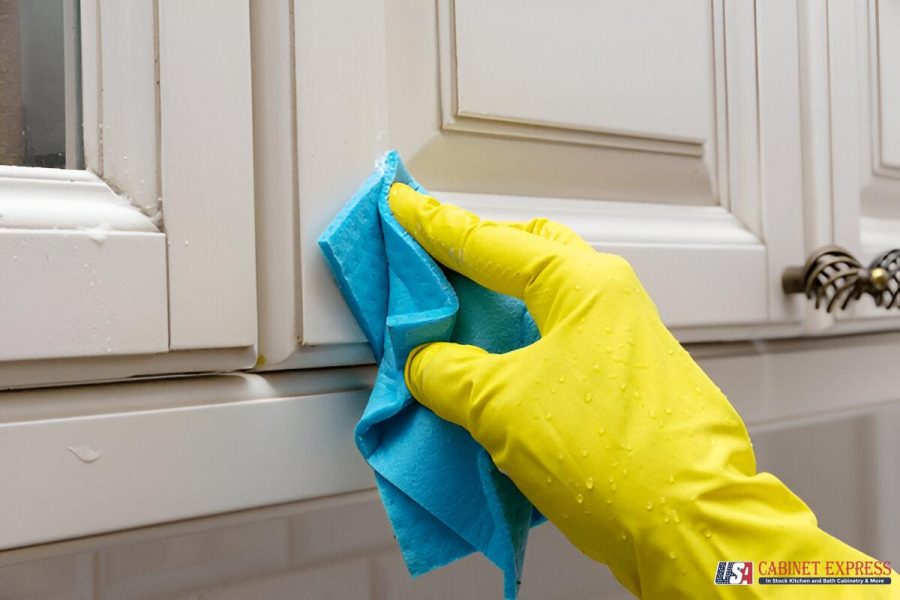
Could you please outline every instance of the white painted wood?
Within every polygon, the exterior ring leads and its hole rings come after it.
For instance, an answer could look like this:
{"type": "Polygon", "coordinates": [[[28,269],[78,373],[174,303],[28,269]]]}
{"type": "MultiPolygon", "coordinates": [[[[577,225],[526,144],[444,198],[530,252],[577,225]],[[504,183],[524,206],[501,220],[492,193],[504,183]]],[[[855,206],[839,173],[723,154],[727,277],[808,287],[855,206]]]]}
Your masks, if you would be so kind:
{"type": "MultiPolygon", "coordinates": [[[[462,113],[458,110],[456,29],[455,22],[455,4],[447,1],[438,2],[437,22],[440,63],[440,94],[442,127],[446,130],[454,130],[485,134],[509,136],[529,140],[536,139],[621,148],[644,149],[661,152],[699,156],[703,155],[703,147],[695,143],[663,139],[659,137],[645,138],[616,134],[609,131],[570,129],[557,127],[550,127],[519,121],[488,119],[462,113]]],[[[542,91],[533,85],[528,94],[538,94],[542,91]]],[[[589,6],[581,6],[580,10],[590,10],[589,6]]],[[[404,12],[409,15],[409,7],[404,6],[404,12]]],[[[423,52],[428,53],[432,49],[422,48],[423,52]]],[[[714,10],[719,6],[713,2],[714,10]]],[[[610,94],[603,94],[604,98],[608,98],[610,94]]],[[[405,106],[405,110],[416,109],[405,106]]],[[[541,7],[531,6],[531,10],[541,7]]],[[[560,15],[554,15],[555,21],[560,15]]],[[[548,53],[556,51],[551,48],[548,53]]]]}
{"type": "Polygon", "coordinates": [[[537,197],[475,193],[441,192],[441,199],[479,213],[489,220],[526,221],[542,210],[547,217],[576,229],[590,243],[598,245],[606,243],[629,243],[637,241],[650,244],[666,243],[674,245],[680,242],[693,245],[704,244],[715,245],[758,246],[760,242],[755,235],[745,229],[735,216],[721,207],[707,206],[676,206],[661,204],[626,202],[594,202],[553,197],[537,197]],[[640,222],[640,232],[635,231],[640,222]]]}
{"type": "Polygon", "coordinates": [[[771,423],[776,426],[792,419],[830,418],[863,410],[873,406],[898,400],[895,381],[884,374],[892,372],[900,357],[900,332],[877,335],[853,335],[805,339],[758,341],[730,344],[708,344],[688,348],[703,369],[723,391],[748,424],[756,426],[771,423]]]}
{"type": "MultiPolygon", "coordinates": [[[[421,26],[400,38],[388,36],[386,45],[386,96],[391,145],[400,149],[417,175],[434,190],[471,191],[542,196],[557,196],[696,204],[716,203],[717,177],[710,177],[710,171],[718,171],[716,163],[718,136],[709,137],[705,144],[674,142],[664,135],[644,138],[466,117],[457,113],[455,86],[456,59],[453,4],[446,1],[437,3],[437,8],[411,6],[401,3],[386,4],[387,22],[419,22],[421,26]],[[420,95],[415,98],[399,92],[414,83],[420,95]],[[543,144],[536,141],[567,142],[563,144],[543,144]],[[438,61],[433,60],[435,44],[438,48],[438,61]],[[621,152],[626,149],[639,149],[647,152],[621,152]],[[452,133],[465,132],[476,135],[457,136],[452,133]],[[514,138],[515,144],[497,137],[514,138]],[[445,168],[447,163],[455,165],[452,171],[445,168]]],[[[715,80],[716,95],[724,94],[724,76],[715,80]]],[[[528,46],[529,42],[507,39],[503,43],[528,46]]],[[[585,53],[579,60],[593,63],[591,56],[585,53]]],[[[717,46],[715,56],[721,59],[725,53],[717,46]]],[[[566,68],[574,70],[573,61],[569,61],[566,68]]],[[[711,121],[710,130],[719,126],[711,121]]]]}
{"type": "Polygon", "coordinates": [[[66,358],[53,358],[37,360],[16,360],[0,363],[0,388],[11,389],[58,385],[68,385],[129,380],[187,373],[205,373],[226,372],[252,368],[257,361],[257,355],[254,347],[239,347],[208,350],[189,350],[150,354],[116,355],[105,354],[101,356],[66,358]]]}
{"type": "Polygon", "coordinates": [[[532,4],[501,20],[510,8],[502,2],[410,3],[388,0],[384,5],[359,2],[332,4],[300,3],[295,14],[302,343],[309,347],[360,343],[363,338],[341,300],[315,242],[387,145],[398,149],[413,175],[440,199],[459,202],[489,217],[520,220],[544,215],[567,223],[599,248],[620,252],[633,261],[667,321],[686,340],[797,333],[803,302],[780,293],[781,270],[805,258],[802,235],[797,16],[795,2],[757,5],[749,1],[700,3],[644,14],[643,4],[610,10],[606,4],[581,5],[553,18],[538,18],[545,9],[532,4]],[[325,32],[339,29],[355,41],[348,46],[325,32]],[[612,43],[622,37],[642,40],[642,46],[612,43]],[[645,78],[646,72],[663,66],[673,72],[645,78]],[[585,52],[565,51],[580,43],[585,52]]]}
{"type": "Polygon", "coordinates": [[[370,365],[375,362],[371,349],[367,343],[358,343],[356,344],[316,346],[297,346],[293,351],[280,361],[269,360],[268,355],[261,353],[253,371],[273,371],[329,367],[353,365],[370,365]]]}
{"type": "MultiPolygon", "coordinates": [[[[258,375],[236,374],[201,378],[4,393],[0,403],[0,452],[20,459],[0,462],[0,476],[8,484],[0,508],[13,518],[0,522],[0,547],[11,547],[320,496],[371,487],[371,476],[353,446],[352,427],[367,396],[367,368],[258,375]],[[68,447],[87,446],[100,454],[93,462],[81,462],[68,447]]],[[[688,348],[756,432],[785,427],[787,423],[810,422],[856,414],[898,398],[893,379],[884,376],[900,358],[900,333],[820,339],[709,344],[688,348]]],[[[82,540],[70,548],[86,548],[82,540]]]]}
{"type": "MultiPolygon", "coordinates": [[[[879,67],[883,46],[879,45],[879,12],[874,1],[861,0],[853,2],[828,2],[824,9],[813,2],[804,10],[801,28],[808,43],[804,45],[805,62],[811,66],[802,82],[804,87],[804,113],[809,115],[825,113],[824,119],[809,117],[806,122],[805,159],[806,214],[818,234],[808,245],[810,250],[823,244],[834,243],[844,246],[865,263],[884,250],[900,246],[900,205],[896,202],[900,189],[900,173],[883,162],[880,149],[885,132],[881,105],[879,67]],[[826,105],[821,99],[823,81],[828,81],[826,105]],[[820,152],[823,142],[829,153],[824,157],[820,152]]],[[[869,298],[863,298],[847,311],[829,319],[809,309],[807,329],[826,329],[834,333],[900,329],[900,315],[876,308],[869,298]]]]}
{"type": "Polygon", "coordinates": [[[867,53],[861,45],[860,33],[866,29],[857,27],[858,19],[867,20],[867,15],[859,11],[859,3],[833,3],[828,3],[828,51],[830,74],[831,142],[832,195],[830,202],[833,212],[833,241],[847,248],[857,256],[861,250],[859,239],[859,222],[862,212],[860,197],[867,170],[860,152],[861,147],[869,144],[868,110],[867,103],[870,93],[867,53]]]}
{"type": "Polygon", "coordinates": [[[878,511],[879,497],[891,492],[900,480],[900,471],[895,469],[879,474],[881,463],[896,463],[897,453],[882,443],[895,435],[886,436],[888,427],[898,428],[897,410],[900,403],[894,402],[854,414],[773,424],[750,429],[759,470],[770,472],[781,480],[814,511],[820,528],[849,545],[870,555],[894,561],[897,554],[891,547],[883,543],[885,532],[891,540],[900,539],[893,535],[900,520],[896,511],[878,511]],[[840,478],[832,477],[833,472],[843,473],[840,478]]]}
{"type": "Polygon", "coordinates": [[[24,167],[0,166],[0,229],[62,229],[97,228],[98,232],[107,231],[130,231],[159,232],[154,223],[125,200],[118,196],[98,177],[87,171],[24,167]]]}
{"type": "MultiPolygon", "coordinates": [[[[367,393],[361,390],[299,396],[283,395],[272,389],[268,398],[229,403],[0,424],[0,450],[7,456],[21,456],[22,460],[4,461],[0,467],[7,491],[0,503],[9,518],[0,522],[0,548],[7,548],[192,517],[362,489],[372,486],[371,473],[354,447],[352,431],[367,393]],[[100,454],[94,461],[83,462],[69,448],[85,445],[100,454]]],[[[256,387],[266,384],[261,381],[249,384],[256,387]]]]}
{"type": "Polygon", "coordinates": [[[114,532],[35,546],[12,549],[0,553],[0,568],[36,560],[44,560],[81,551],[91,552],[109,550],[125,545],[133,549],[159,542],[171,537],[183,539],[187,536],[196,536],[215,529],[246,526],[262,519],[280,520],[291,517],[303,519],[313,518],[321,511],[341,511],[344,507],[354,508],[363,503],[381,506],[377,491],[373,488],[364,490],[252,509],[208,516],[125,531],[114,532]]]}
{"type": "MultiPolygon", "coordinates": [[[[484,556],[474,554],[421,577],[411,578],[402,559],[382,504],[373,490],[264,508],[3,552],[0,556],[0,577],[9,600],[24,600],[42,592],[45,597],[65,596],[67,600],[101,597],[105,600],[144,600],[151,598],[210,600],[261,598],[283,598],[359,600],[478,599],[497,598],[502,587],[501,574],[484,556]]],[[[530,532],[520,598],[524,600],[543,600],[547,598],[623,600],[633,598],[604,567],[583,555],[551,524],[530,532]]]]}
{"type": "Polygon", "coordinates": [[[755,28],[749,25],[755,23],[755,3],[742,1],[730,3],[720,16],[725,23],[724,32],[726,40],[721,48],[725,55],[724,73],[727,83],[726,93],[729,100],[726,110],[728,189],[727,206],[741,217],[758,236],[762,233],[759,198],[761,193],[760,162],[751,158],[760,154],[758,98],[758,78],[743,77],[738,74],[757,71],[757,36],[755,28]]]}
{"type": "Polygon", "coordinates": [[[480,2],[476,0],[457,0],[452,3],[455,50],[455,80],[458,115],[475,118],[519,122],[552,127],[703,143],[710,132],[711,112],[710,3],[702,0],[676,3],[640,1],[623,4],[614,0],[576,4],[562,11],[552,3],[531,3],[512,7],[508,2],[480,2]]]}
{"type": "Polygon", "coordinates": [[[0,413],[0,423],[6,423],[76,418],[114,413],[133,413],[169,409],[197,405],[211,405],[294,396],[306,396],[328,392],[369,389],[374,383],[376,371],[372,366],[273,373],[261,375],[236,372],[197,377],[163,378],[139,382],[123,381],[101,385],[79,386],[60,386],[38,390],[16,390],[2,392],[3,404],[0,413]]]}
{"type": "Polygon", "coordinates": [[[117,2],[113,0],[101,0],[99,17],[101,57],[102,175],[106,182],[151,216],[159,211],[159,167],[156,54],[155,39],[155,3],[147,1],[137,2],[117,2]]]}
{"type": "Polygon", "coordinates": [[[377,55],[384,52],[374,44],[373,30],[381,21],[372,2],[297,2],[294,6],[298,174],[299,196],[299,243],[301,247],[302,338],[305,343],[363,342],[364,338],[338,291],[317,246],[317,239],[341,206],[370,173],[379,154],[384,150],[378,142],[379,126],[377,80],[379,76],[377,55]],[[344,31],[345,35],[325,35],[327,31],[344,31]]]}
{"type": "Polygon", "coordinates": [[[670,327],[681,328],[717,323],[752,323],[767,319],[766,307],[746,291],[747,281],[766,280],[766,248],[754,235],[747,231],[733,215],[720,207],[681,207],[632,203],[594,203],[576,200],[517,197],[494,197],[481,194],[444,193],[441,198],[495,220],[526,221],[539,211],[542,215],[573,228],[599,251],[615,253],[628,259],[657,305],[664,320],[670,327]],[[721,270],[722,261],[727,261],[732,267],[721,270]]]}
{"type": "Polygon", "coordinates": [[[161,186],[169,246],[170,348],[189,349],[252,345],[256,343],[256,299],[253,182],[253,158],[249,7],[247,0],[214,1],[210,0],[159,0],[159,45],[161,148],[161,186]]]}
{"type": "MultiPolygon", "coordinates": [[[[828,52],[828,23],[826,3],[812,0],[801,0],[798,5],[801,117],[803,157],[802,165],[803,189],[804,257],[794,264],[804,264],[807,256],[821,247],[832,243],[835,215],[831,205],[832,192],[830,102],[830,82],[828,52]]],[[[833,326],[834,317],[822,311],[817,311],[807,302],[803,325],[805,331],[812,333],[819,332],[833,326]]]]}
{"type": "Polygon", "coordinates": [[[833,213],[829,206],[832,192],[831,168],[828,43],[827,3],[811,0],[802,0],[798,3],[800,35],[800,63],[801,121],[804,157],[802,168],[803,172],[804,251],[806,255],[831,242],[833,237],[833,213]]]}
{"type": "Polygon", "coordinates": [[[880,525],[874,528],[873,534],[877,537],[882,556],[896,557],[900,556],[900,521],[896,509],[896,500],[900,495],[900,479],[897,468],[897,459],[900,455],[900,442],[896,433],[897,425],[900,421],[900,406],[882,412],[872,426],[872,454],[875,463],[871,479],[878,483],[874,495],[874,504],[875,522],[880,525]]]}
{"type": "MultiPolygon", "coordinates": [[[[803,197],[800,98],[799,81],[800,75],[797,3],[780,0],[759,0],[756,4],[758,104],[760,163],[760,195],[755,204],[767,250],[767,275],[763,274],[768,293],[768,317],[770,321],[797,321],[803,317],[803,299],[783,295],[780,276],[786,264],[801,264],[806,255],[801,235],[803,219],[803,197]]],[[[740,293],[747,291],[738,284],[733,288],[740,293]]]]}
{"type": "MultiPolygon", "coordinates": [[[[227,598],[322,598],[393,600],[498,598],[501,573],[482,556],[473,555],[413,580],[405,567],[376,491],[371,490],[262,508],[0,552],[0,577],[8,600],[44,598],[131,600],[155,598],[205,600],[227,598]],[[360,588],[346,591],[344,579],[357,583],[360,588]]],[[[900,520],[894,507],[900,481],[895,467],[898,406],[896,402],[852,415],[781,422],[750,428],[759,470],[773,473],[796,493],[815,511],[820,527],[866,553],[890,561],[899,554],[900,520]]],[[[604,567],[580,553],[550,523],[530,532],[520,599],[543,600],[549,598],[622,600],[633,598],[604,567]]]]}
{"type": "Polygon", "coordinates": [[[25,242],[30,252],[12,252],[1,260],[17,263],[0,274],[4,286],[15,291],[4,296],[8,322],[1,321],[4,331],[0,387],[83,382],[166,373],[248,368],[255,364],[256,331],[252,129],[248,3],[113,2],[105,0],[85,0],[80,3],[85,164],[87,171],[0,168],[0,244],[8,248],[25,242]],[[165,235],[159,232],[162,185],[167,186],[165,235]],[[160,77],[168,93],[158,94],[160,77]],[[87,241],[74,250],[76,240],[87,241]]]}
{"type": "Polygon", "coordinates": [[[78,231],[17,229],[0,231],[0,308],[0,361],[81,356],[162,352],[168,348],[165,258],[165,237],[159,233],[106,231],[101,229],[78,231]]]}
{"type": "Polygon", "coordinates": [[[878,55],[877,74],[880,93],[880,128],[878,140],[880,148],[880,161],[887,166],[900,168],[900,38],[897,34],[900,30],[900,5],[896,2],[882,1],[875,4],[877,12],[875,13],[878,23],[877,34],[877,51],[878,55]]]}
{"type": "Polygon", "coordinates": [[[277,364],[285,361],[298,347],[300,331],[300,313],[297,184],[297,165],[294,143],[296,137],[294,59],[292,51],[293,9],[289,0],[251,2],[251,51],[253,63],[254,119],[254,165],[259,328],[260,364],[277,364]]]}
{"type": "MultiPolygon", "coordinates": [[[[0,171],[0,286],[4,291],[0,296],[0,361],[164,352],[168,347],[168,316],[165,263],[165,238],[145,215],[113,193],[98,177],[86,171],[1,166],[0,171]]],[[[0,387],[11,383],[0,376],[0,387]]]]}

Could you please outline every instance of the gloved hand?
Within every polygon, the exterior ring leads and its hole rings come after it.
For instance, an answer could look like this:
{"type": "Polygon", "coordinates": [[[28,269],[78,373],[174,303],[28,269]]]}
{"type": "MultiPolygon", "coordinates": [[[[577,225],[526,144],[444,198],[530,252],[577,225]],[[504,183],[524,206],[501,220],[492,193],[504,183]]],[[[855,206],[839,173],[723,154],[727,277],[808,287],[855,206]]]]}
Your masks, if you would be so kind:
{"type": "MultiPolygon", "coordinates": [[[[537,508],[585,554],[608,565],[619,581],[637,596],[646,598],[771,597],[859,597],[858,586],[714,586],[717,561],[873,560],[818,529],[815,517],[805,504],[772,474],[756,472],[755,458],[745,426],[731,404],[664,326],[654,305],[628,263],[618,256],[596,252],[568,228],[542,218],[523,224],[489,222],[457,207],[444,205],[401,184],[393,184],[388,202],[397,220],[437,261],[493,290],[523,299],[543,335],[535,344],[503,355],[491,355],[476,347],[445,343],[426,344],[411,352],[406,367],[406,382],[414,397],[442,417],[467,429],[537,508]]],[[[890,586],[867,586],[864,593],[888,596],[900,583],[890,586]]]]}

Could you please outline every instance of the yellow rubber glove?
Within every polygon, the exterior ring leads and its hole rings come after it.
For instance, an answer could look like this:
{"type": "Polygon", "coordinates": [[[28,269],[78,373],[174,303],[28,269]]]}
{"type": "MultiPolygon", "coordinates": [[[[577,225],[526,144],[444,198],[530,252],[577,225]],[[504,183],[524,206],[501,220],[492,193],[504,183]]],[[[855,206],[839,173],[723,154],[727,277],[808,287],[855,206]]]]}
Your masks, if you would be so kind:
{"type": "Polygon", "coordinates": [[[467,211],[440,203],[401,184],[393,184],[388,201],[396,218],[433,257],[448,267],[493,290],[523,299],[543,335],[534,345],[498,356],[475,347],[446,343],[432,343],[413,350],[406,365],[406,381],[414,397],[442,417],[467,429],[537,508],[585,554],[608,565],[620,583],[642,598],[780,597],[789,598],[896,597],[900,580],[889,586],[714,586],[717,561],[753,561],[759,577],[760,561],[870,561],[874,560],[820,530],[812,511],[774,475],[756,472],[755,458],[745,425],[730,403],[664,326],[654,305],[628,263],[620,257],[597,252],[566,227],[540,218],[523,225],[482,221],[467,211]]]}

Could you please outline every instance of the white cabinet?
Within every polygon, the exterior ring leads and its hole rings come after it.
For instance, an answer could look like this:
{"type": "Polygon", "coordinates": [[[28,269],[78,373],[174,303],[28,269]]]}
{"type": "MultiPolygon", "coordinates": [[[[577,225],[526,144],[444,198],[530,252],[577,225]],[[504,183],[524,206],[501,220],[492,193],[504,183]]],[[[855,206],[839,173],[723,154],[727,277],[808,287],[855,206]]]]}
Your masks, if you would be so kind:
{"type": "MultiPolygon", "coordinates": [[[[317,249],[316,239],[386,150],[397,147],[413,174],[438,197],[497,219],[524,220],[543,215],[567,223],[600,250],[622,254],[632,262],[668,324],[682,341],[715,341],[900,328],[900,319],[868,306],[869,300],[836,319],[816,315],[803,299],[782,293],[780,274],[826,242],[844,244],[863,259],[900,242],[900,211],[893,199],[900,187],[900,87],[892,65],[900,63],[900,47],[887,32],[899,18],[892,3],[753,0],[570,3],[446,0],[430,3],[390,0],[383,3],[237,0],[213,4],[202,0],[122,3],[92,0],[81,3],[84,150],[88,173],[67,172],[106,199],[125,198],[145,215],[138,225],[119,225],[110,201],[103,216],[83,222],[12,222],[24,202],[18,173],[0,173],[0,224],[17,232],[0,234],[6,289],[4,315],[31,308],[28,318],[13,318],[0,345],[0,383],[12,386],[104,379],[174,372],[299,368],[368,362],[372,358],[317,249]],[[80,229],[106,225],[109,239],[152,239],[151,244],[101,252],[85,242],[76,259],[89,250],[125,267],[104,279],[119,291],[98,301],[85,271],[61,287],[37,257],[14,263],[9,249],[34,231],[62,229],[73,238],[91,239],[80,229]],[[41,330],[45,333],[28,340],[23,332],[41,330]]],[[[47,201],[58,201],[72,185],[41,185],[47,201]]]]}
{"type": "Polygon", "coordinates": [[[431,2],[297,2],[290,8],[258,7],[255,66],[258,74],[257,118],[269,122],[278,108],[280,127],[256,134],[257,153],[278,154],[266,148],[289,147],[290,124],[296,126],[296,188],[289,187],[291,173],[268,173],[297,204],[265,237],[299,241],[299,254],[260,262],[261,305],[276,308],[294,327],[261,325],[261,351],[271,363],[297,364],[296,347],[353,347],[363,341],[326,268],[315,240],[386,149],[397,147],[413,175],[437,197],[497,219],[524,220],[543,215],[567,223],[599,249],[629,258],[657,303],[664,318],[684,341],[799,333],[804,302],[783,296],[778,280],[784,267],[804,260],[797,12],[792,2],[616,2],[573,3],[563,10],[553,2],[431,2]],[[277,58],[280,77],[270,73],[277,58]]]}
{"type": "Polygon", "coordinates": [[[271,369],[365,360],[363,338],[342,301],[316,246],[318,236],[386,149],[397,147],[414,176],[437,197],[496,219],[523,220],[543,215],[570,225],[598,249],[622,254],[631,261],[675,335],[686,342],[801,336],[899,328],[900,320],[865,299],[837,319],[817,313],[802,297],[784,295],[780,275],[824,244],[844,244],[863,260],[900,242],[900,208],[894,198],[900,190],[900,89],[893,64],[900,66],[900,46],[888,32],[900,17],[891,3],[723,0],[710,2],[592,2],[561,6],[548,2],[444,0],[425,4],[395,0],[374,4],[360,2],[257,4],[253,43],[258,127],[256,131],[257,184],[278,193],[256,199],[270,219],[260,230],[260,349],[271,369]]]}
{"type": "MultiPolygon", "coordinates": [[[[80,3],[80,55],[73,41],[67,49],[67,94],[81,85],[85,171],[0,165],[0,388],[113,379],[176,372],[218,371],[251,368],[256,362],[257,329],[249,4],[247,0],[130,2],[85,0],[80,3]]],[[[70,29],[78,19],[69,11],[70,29]]]]}
{"type": "MultiPolygon", "coordinates": [[[[855,0],[851,2],[803,3],[801,19],[805,135],[807,236],[810,248],[834,242],[847,248],[865,263],[886,250],[900,247],[900,80],[900,45],[897,34],[900,29],[900,7],[895,1],[855,0]]],[[[866,298],[837,318],[836,323],[819,318],[816,325],[838,332],[900,328],[897,312],[878,309],[866,298]]]]}
{"type": "MultiPolygon", "coordinates": [[[[900,318],[868,306],[869,301],[833,319],[781,290],[781,273],[824,244],[842,243],[864,260],[900,242],[900,46],[897,2],[866,0],[715,0],[552,3],[548,0],[326,1],[312,0],[81,0],[85,172],[0,168],[0,388],[256,369],[281,371],[366,363],[373,360],[315,244],[320,234],[387,149],[398,148],[411,172],[437,197],[499,220],[551,217],[571,226],[599,249],[628,257],[681,341],[730,342],[690,348],[750,424],[799,419],[897,399],[889,374],[898,358],[898,334],[819,340],[765,339],[900,329],[900,318]]],[[[0,399],[0,447],[20,459],[0,464],[4,480],[16,482],[4,506],[29,514],[0,528],[0,547],[5,548],[369,487],[372,483],[349,434],[370,385],[368,368],[225,375],[172,381],[8,392],[0,399]],[[71,448],[102,452],[101,460],[84,462],[71,448]],[[78,501],[59,508],[56,498],[68,494],[78,501]],[[161,490],[169,496],[141,503],[161,490]]]]}

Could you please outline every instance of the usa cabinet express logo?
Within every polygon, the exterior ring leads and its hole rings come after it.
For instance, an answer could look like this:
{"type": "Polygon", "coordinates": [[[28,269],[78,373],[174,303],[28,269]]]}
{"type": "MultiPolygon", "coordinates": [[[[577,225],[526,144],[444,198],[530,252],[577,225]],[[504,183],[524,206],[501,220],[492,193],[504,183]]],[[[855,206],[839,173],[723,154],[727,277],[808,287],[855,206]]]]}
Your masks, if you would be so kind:
{"type": "Polygon", "coordinates": [[[716,585],[749,585],[753,583],[753,563],[749,561],[719,561],[714,581],[716,585]]]}
{"type": "MultiPolygon", "coordinates": [[[[881,561],[817,561],[759,561],[756,565],[756,583],[762,585],[891,585],[891,567],[889,562],[881,561]]],[[[715,585],[754,585],[754,563],[750,561],[720,561],[717,565],[714,581],[715,585]]]]}

